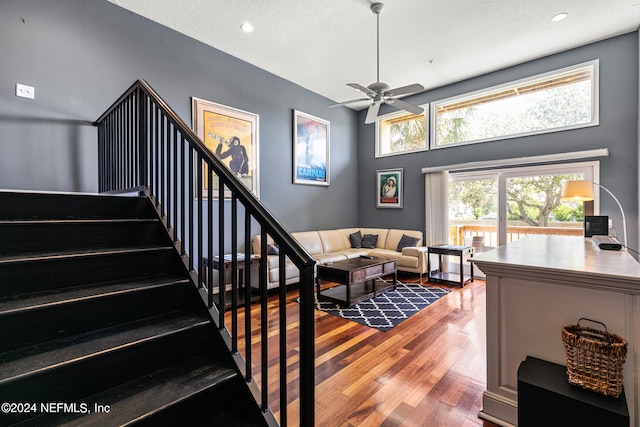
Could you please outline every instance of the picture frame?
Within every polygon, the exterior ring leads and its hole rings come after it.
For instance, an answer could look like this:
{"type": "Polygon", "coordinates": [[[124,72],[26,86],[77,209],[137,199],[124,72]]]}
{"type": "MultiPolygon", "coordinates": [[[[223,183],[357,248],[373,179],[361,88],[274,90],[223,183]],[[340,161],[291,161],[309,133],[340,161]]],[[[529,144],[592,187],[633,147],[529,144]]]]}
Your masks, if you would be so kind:
{"type": "MultiPolygon", "coordinates": [[[[247,187],[255,196],[259,198],[259,146],[259,115],[198,98],[192,96],[192,125],[195,132],[212,154],[222,161],[247,187]]],[[[209,187],[207,166],[203,164],[203,176],[202,197],[207,199],[209,187]]],[[[219,198],[219,180],[215,173],[212,180],[212,193],[214,198],[219,198]]],[[[230,191],[225,189],[224,194],[225,199],[231,197],[230,191]]]]}
{"type": "Polygon", "coordinates": [[[403,208],[403,171],[402,167],[397,169],[392,169],[376,170],[376,191],[377,196],[376,208],[403,208]]]}
{"type": "Polygon", "coordinates": [[[325,120],[294,109],[293,134],[293,184],[299,184],[310,185],[329,186],[330,182],[330,122],[325,120]]]}

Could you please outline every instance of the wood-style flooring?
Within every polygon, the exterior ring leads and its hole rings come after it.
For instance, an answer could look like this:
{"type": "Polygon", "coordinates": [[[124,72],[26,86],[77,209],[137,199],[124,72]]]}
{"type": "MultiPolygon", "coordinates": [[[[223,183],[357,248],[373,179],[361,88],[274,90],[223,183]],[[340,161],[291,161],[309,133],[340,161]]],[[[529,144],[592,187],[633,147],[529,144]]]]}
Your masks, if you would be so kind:
{"type": "MultiPolygon", "coordinates": [[[[482,393],[486,389],[485,312],[485,281],[477,280],[462,287],[430,284],[449,288],[452,292],[387,332],[383,332],[316,310],[316,375],[315,408],[316,426],[336,427],[417,426],[489,427],[494,425],[477,418],[482,404],[482,393]]],[[[269,353],[269,394],[277,419],[279,416],[277,400],[278,368],[277,340],[278,328],[278,296],[270,296],[268,307],[269,337],[271,349],[269,353]]],[[[287,292],[287,328],[294,331],[298,326],[297,290],[293,289],[287,292]]],[[[298,394],[296,380],[291,378],[288,393],[289,426],[297,425],[298,394]]],[[[255,380],[261,385],[259,363],[259,334],[256,328],[252,341],[255,380]]],[[[287,354],[288,366],[296,367],[298,359],[296,343],[289,343],[287,354]]],[[[260,307],[254,303],[251,315],[254,325],[260,325],[260,307]]],[[[418,275],[400,275],[399,279],[407,283],[418,283],[418,275]]],[[[239,331],[244,327],[241,314],[239,331]]]]}

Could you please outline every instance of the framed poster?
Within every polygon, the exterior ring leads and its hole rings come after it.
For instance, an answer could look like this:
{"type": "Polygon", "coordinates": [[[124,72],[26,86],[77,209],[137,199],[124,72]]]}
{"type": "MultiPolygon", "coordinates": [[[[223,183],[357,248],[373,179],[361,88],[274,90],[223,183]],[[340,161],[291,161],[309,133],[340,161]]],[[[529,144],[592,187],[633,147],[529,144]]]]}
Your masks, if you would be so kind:
{"type": "MultiPolygon", "coordinates": [[[[199,136],[209,150],[229,168],[238,179],[259,198],[258,165],[258,115],[193,97],[192,102],[192,124],[194,132],[199,136]]],[[[203,197],[207,198],[207,191],[209,187],[207,166],[203,167],[203,197]]],[[[215,173],[211,184],[214,197],[218,198],[219,180],[215,173]]],[[[225,198],[230,197],[230,192],[225,190],[225,198]]]]}
{"type": "Polygon", "coordinates": [[[330,136],[330,122],[296,110],[294,111],[293,169],[293,184],[300,184],[329,186],[330,174],[329,162],[330,136]]]}
{"type": "Polygon", "coordinates": [[[403,208],[403,168],[398,169],[394,169],[378,170],[376,175],[377,201],[376,208],[403,208]]]}

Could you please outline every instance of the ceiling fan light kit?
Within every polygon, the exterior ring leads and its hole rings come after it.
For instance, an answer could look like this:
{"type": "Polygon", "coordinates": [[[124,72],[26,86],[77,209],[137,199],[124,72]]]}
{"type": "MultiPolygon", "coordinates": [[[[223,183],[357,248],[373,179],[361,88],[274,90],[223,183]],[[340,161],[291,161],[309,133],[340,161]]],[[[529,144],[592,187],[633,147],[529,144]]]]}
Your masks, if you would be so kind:
{"type": "Polygon", "coordinates": [[[371,5],[371,11],[376,14],[377,22],[377,81],[366,87],[356,83],[348,83],[347,85],[365,94],[366,98],[355,99],[334,104],[327,106],[330,108],[360,102],[371,101],[365,120],[366,124],[375,123],[381,105],[384,104],[392,105],[397,108],[408,111],[413,114],[421,114],[424,109],[399,99],[397,97],[409,95],[421,92],[425,90],[423,86],[417,83],[393,89],[387,84],[380,81],[380,14],[384,7],[384,3],[376,2],[371,5]]]}

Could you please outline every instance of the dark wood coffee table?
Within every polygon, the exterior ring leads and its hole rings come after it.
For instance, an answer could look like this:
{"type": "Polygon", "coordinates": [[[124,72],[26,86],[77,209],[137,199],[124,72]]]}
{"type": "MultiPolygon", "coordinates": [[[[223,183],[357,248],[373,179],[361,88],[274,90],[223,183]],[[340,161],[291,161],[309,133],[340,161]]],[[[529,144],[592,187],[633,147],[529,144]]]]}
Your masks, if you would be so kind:
{"type": "Polygon", "coordinates": [[[382,258],[356,258],[318,265],[317,276],[317,300],[326,300],[350,307],[357,303],[374,297],[390,289],[396,289],[397,275],[396,261],[382,258]],[[322,280],[338,283],[339,285],[321,291],[320,286],[322,280]],[[393,276],[392,284],[382,281],[377,281],[378,277],[393,276]]]}

